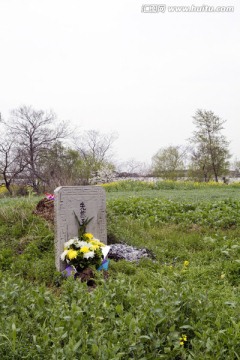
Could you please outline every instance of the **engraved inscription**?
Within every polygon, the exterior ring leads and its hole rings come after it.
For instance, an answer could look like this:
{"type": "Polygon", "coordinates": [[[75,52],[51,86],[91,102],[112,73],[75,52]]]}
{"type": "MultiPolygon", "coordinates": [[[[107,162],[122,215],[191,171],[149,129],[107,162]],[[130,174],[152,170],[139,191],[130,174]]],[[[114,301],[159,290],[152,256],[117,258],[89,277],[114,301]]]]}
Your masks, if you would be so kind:
{"type": "Polygon", "coordinates": [[[86,208],[84,202],[81,202],[80,205],[80,224],[82,225],[86,219],[86,208]]]}

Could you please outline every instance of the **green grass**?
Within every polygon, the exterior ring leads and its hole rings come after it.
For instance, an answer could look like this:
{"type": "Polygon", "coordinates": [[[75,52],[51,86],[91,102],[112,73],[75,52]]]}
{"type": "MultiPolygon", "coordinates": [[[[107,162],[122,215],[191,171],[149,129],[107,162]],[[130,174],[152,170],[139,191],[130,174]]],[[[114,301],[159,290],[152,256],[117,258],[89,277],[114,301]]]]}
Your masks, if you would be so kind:
{"type": "Polygon", "coordinates": [[[210,188],[209,189],[187,190],[181,189],[177,190],[173,189],[168,190],[164,189],[158,190],[142,190],[141,192],[137,191],[128,191],[108,192],[106,197],[110,200],[113,199],[135,197],[140,197],[139,196],[146,198],[159,198],[168,200],[190,202],[207,202],[211,201],[228,199],[232,199],[240,201],[240,188],[235,188],[226,187],[224,188],[218,188],[214,189],[210,188]]]}
{"type": "Polygon", "coordinates": [[[136,264],[124,261],[110,262],[109,279],[104,282],[100,274],[97,279],[98,287],[90,293],[85,285],[72,279],[62,281],[59,274],[54,270],[53,227],[32,213],[38,199],[0,199],[0,359],[122,359],[167,359],[171,360],[240,359],[240,338],[240,242],[239,213],[240,201],[237,187],[208,187],[202,189],[131,189],[107,193],[108,231],[116,240],[151,250],[155,256],[155,260],[145,259],[136,264]],[[179,339],[187,335],[187,339],[182,346],[179,339]],[[184,266],[186,260],[190,264],[184,266]]]}

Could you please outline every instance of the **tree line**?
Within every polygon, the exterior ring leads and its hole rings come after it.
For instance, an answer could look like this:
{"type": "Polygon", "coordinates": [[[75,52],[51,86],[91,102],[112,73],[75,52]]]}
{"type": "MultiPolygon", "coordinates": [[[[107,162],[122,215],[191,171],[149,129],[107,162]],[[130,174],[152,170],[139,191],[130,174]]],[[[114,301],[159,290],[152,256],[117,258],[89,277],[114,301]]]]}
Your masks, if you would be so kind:
{"type": "MultiPolygon", "coordinates": [[[[207,182],[211,180],[218,182],[220,178],[225,182],[229,172],[231,163],[230,162],[231,155],[229,151],[229,142],[222,132],[226,121],[217,116],[211,111],[198,109],[193,117],[193,122],[195,126],[195,130],[192,135],[192,137],[188,139],[188,146],[170,146],[165,148],[161,148],[153,157],[153,165],[152,170],[155,175],[164,178],[176,179],[180,177],[186,177],[198,181],[203,181],[207,182]]],[[[233,166],[237,173],[240,167],[240,162],[236,160],[233,166]]]]}
{"type": "Polygon", "coordinates": [[[88,184],[91,177],[104,167],[110,169],[114,168],[110,158],[112,145],[116,138],[115,134],[102,134],[95,130],[90,130],[86,132],[81,136],[70,130],[69,125],[65,122],[61,122],[57,120],[57,116],[51,111],[36,110],[29,106],[22,106],[12,111],[9,120],[1,119],[0,148],[0,175],[9,193],[12,194],[12,185],[17,182],[19,184],[30,185],[35,193],[39,193],[43,191],[51,191],[58,186],[63,185],[79,185],[88,184]],[[71,139],[71,147],[65,144],[71,139]]]}
{"type": "MultiPolygon", "coordinates": [[[[26,185],[30,185],[35,192],[50,191],[61,185],[87,185],[96,177],[103,177],[107,181],[111,179],[112,173],[118,168],[111,158],[113,142],[117,139],[116,134],[103,134],[95,130],[90,130],[81,135],[77,135],[75,131],[71,130],[66,122],[60,122],[52,111],[37,110],[30,106],[22,106],[13,110],[8,120],[0,119],[0,178],[5,185],[10,194],[12,194],[12,185],[16,183],[26,185]]],[[[224,178],[228,175],[230,164],[229,142],[222,133],[225,120],[221,119],[212,112],[198,109],[193,119],[195,130],[189,140],[187,146],[174,145],[162,148],[153,156],[151,166],[145,167],[139,162],[132,160],[124,164],[129,173],[141,173],[145,169],[144,174],[152,175],[166,179],[175,179],[186,177],[200,181],[219,180],[220,176],[224,178]]],[[[239,168],[240,162],[236,162],[235,167],[239,168]]]]}

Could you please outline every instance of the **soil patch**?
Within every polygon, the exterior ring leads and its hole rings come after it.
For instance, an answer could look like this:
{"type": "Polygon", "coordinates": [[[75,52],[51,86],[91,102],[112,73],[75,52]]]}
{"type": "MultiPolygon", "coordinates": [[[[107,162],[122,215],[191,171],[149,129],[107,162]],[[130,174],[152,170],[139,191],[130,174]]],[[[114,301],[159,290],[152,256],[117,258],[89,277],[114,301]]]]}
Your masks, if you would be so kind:
{"type": "Polygon", "coordinates": [[[41,200],[40,200],[37,205],[35,210],[33,212],[34,214],[42,217],[46,220],[53,224],[54,224],[54,200],[50,200],[46,198],[45,198],[41,200]]]}

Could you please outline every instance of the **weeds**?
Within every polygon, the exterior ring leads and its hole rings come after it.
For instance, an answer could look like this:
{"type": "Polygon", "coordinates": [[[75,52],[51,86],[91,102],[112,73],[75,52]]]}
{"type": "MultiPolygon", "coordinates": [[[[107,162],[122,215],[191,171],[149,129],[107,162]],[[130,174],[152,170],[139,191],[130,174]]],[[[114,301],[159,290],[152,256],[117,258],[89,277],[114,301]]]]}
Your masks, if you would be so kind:
{"type": "Polygon", "coordinates": [[[201,360],[209,359],[230,360],[240,358],[240,313],[239,288],[240,260],[239,201],[235,199],[221,199],[220,195],[221,191],[225,192],[226,188],[216,189],[217,198],[213,201],[200,201],[198,194],[201,190],[193,189],[192,193],[198,196],[198,201],[180,200],[174,202],[161,196],[163,191],[158,191],[157,198],[145,197],[142,192],[128,194],[133,197],[126,199],[109,197],[107,208],[108,216],[108,232],[114,235],[114,239],[139,247],[146,247],[155,254],[156,260],[143,259],[138,263],[130,263],[123,261],[111,262],[109,270],[110,276],[108,280],[97,279],[98,285],[94,291],[90,293],[85,284],[72,279],[62,280],[60,274],[55,271],[53,244],[53,228],[44,220],[32,214],[37,199],[0,199],[0,318],[1,323],[0,340],[0,359],[88,359],[116,360],[138,359],[201,360]]]}

